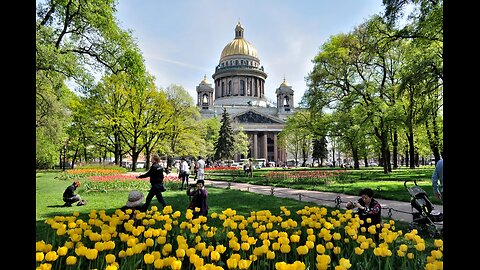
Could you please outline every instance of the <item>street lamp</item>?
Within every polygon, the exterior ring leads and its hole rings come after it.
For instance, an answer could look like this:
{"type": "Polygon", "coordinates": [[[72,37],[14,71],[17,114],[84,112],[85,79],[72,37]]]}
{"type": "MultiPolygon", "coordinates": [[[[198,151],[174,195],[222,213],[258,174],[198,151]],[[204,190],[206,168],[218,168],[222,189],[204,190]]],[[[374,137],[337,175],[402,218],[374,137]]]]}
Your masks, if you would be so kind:
{"type": "Polygon", "coordinates": [[[62,167],[62,171],[65,171],[66,155],[67,146],[65,144],[63,147],[63,158],[62,167]]]}

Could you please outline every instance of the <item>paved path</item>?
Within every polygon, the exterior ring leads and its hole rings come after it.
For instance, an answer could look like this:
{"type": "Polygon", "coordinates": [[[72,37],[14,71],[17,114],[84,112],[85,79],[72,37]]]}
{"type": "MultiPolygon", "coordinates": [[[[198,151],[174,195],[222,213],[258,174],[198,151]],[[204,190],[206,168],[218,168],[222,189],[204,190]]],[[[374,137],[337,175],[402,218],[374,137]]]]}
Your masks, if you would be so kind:
{"type": "MultiPolygon", "coordinates": [[[[205,185],[214,187],[225,188],[229,187],[232,189],[253,192],[266,195],[273,195],[278,197],[294,199],[307,202],[313,202],[321,206],[338,207],[345,209],[345,204],[349,201],[353,201],[358,200],[358,196],[336,193],[317,191],[290,189],[290,188],[254,185],[246,183],[237,183],[222,181],[205,180],[205,185]]],[[[386,218],[410,223],[413,218],[412,212],[413,212],[410,202],[405,202],[390,200],[375,198],[382,205],[382,216],[386,218]]],[[[443,213],[443,205],[434,205],[434,210],[443,213]]],[[[435,224],[437,228],[443,227],[443,222],[436,222],[435,224]]]]}

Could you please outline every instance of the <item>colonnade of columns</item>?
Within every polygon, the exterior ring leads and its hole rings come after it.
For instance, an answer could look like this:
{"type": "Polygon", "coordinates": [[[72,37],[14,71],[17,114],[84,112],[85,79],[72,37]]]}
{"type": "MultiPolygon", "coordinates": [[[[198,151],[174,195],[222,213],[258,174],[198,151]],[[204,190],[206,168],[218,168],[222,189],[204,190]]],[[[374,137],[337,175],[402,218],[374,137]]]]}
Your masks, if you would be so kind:
{"type": "Polygon", "coordinates": [[[282,163],[286,161],[286,150],[279,148],[278,140],[277,136],[278,132],[267,132],[261,131],[259,132],[248,132],[251,147],[249,156],[255,159],[263,158],[269,161],[274,161],[277,165],[282,163]]]}

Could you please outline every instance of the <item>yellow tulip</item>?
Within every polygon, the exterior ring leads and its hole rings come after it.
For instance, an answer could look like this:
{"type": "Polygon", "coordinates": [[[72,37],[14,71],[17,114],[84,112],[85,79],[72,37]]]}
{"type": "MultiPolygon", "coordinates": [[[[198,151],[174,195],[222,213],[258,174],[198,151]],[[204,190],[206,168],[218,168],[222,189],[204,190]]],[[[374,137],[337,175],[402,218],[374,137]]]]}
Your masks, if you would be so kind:
{"type": "Polygon", "coordinates": [[[165,266],[164,264],[164,260],[159,258],[157,258],[154,262],[154,266],[156,269],[160,269],[164,267],[165,266]]]}
{"type": "Polygon", "coordinates": [[[145,264],[153,264],[155,259],[153,255],[148,253],[146,255],[145,253],[143,257],[145,264]]]}
{"type": "Polygon", "coordinates": [[[290,237],[290,241],[294,243],[298,243],[300,240],[300,236],[296,235],[291,235],[290,237]]]}
{"type": "Polygon", "coordinates": [[[363,254],[364,251],[365,250],[359,247],[355,247],[354,251],[355,253],[355,254],[359,255],[363,254]]]}
{"type": "Polygon", "coordinates": [[[345,268],[346,269],[352,268],[351,267],[352,265],[351,264],[349,260],[350,259],[340,258],[339,262],[341,266],[345,268]]]}
{"type": "Polygon", "coordinates": [[[36,252],[36,261],[39,262],[43,261],[45,257],[43,252],[36,252]]]}
{"type": "Polygon", "coordinates": [[[56,251],[50,251],[48,252],[47,252],[45,256],[45,260],[48,262],[51,262],[57,260],[58,256],[56,251]]]}
{"type": "Polygon", "coordinates": [[[206,249],[201,250],[201,255],[204,257],[208,257],[210,253],[210,250],[208,248],[204,248],[206,249]]]}
{"type": "Polygon", "coordinates": [[[435,239],[434,242],[434,247],[439,248],[439,247],[443,247],[443,240],[439,239],[435,239]]]}
{"type": "Polygon", "coordinates": [[[58,255],[61,256],[65,256],[67,254],[68,250],[68,248],[64,246],[63,247],[59,247],[57,250],[58,255]]]}
{"type": "Polygon", "coordinates": [[[237,268],[238,263],[237,259],[233,258],[229,258],[228,260],[227,258],[227,266],[229,269],[233,269],[237,268]]]}
{"type": "Polygon", "coordinates": [[[115,262],[116,258],[114,254],[107,254],[105,257],[106,262],[109,264],[111,264],[115,262]]]}
{"type": "Polygon", "coordinates": [[[175,253],[177,258],[181,259],[185,257],[186,253],[186,250],[182,248],[178,248],[175,253]]]}
{"type": "Polygon", "coordinates": [[[215,247],[215,251],[216,251],[221,254],[222,254],[228,249],[224,246],[222,245],[218,245],[215,247]]]}
{"type": "Polygon", "coordinates": [[[290,253],[291,249],[291,247],[287,244],[282,244],[280,248],[280,251],[285,254],[286,254],[290,253]]]}
{"type": "Polygon", "coordinates": [[[72,266],[70,265],[75,265],[77,261],[77,257],[73,256],[68,256],[66,260],[66,264],[72,266]]]}
{"type": "Polygon", "coordinates": [[[250,260],[246,260],[242,259],[243,260],[239,260],[238,264],[238,268],[241,269],[248,269],[251,263],[251,261],[250,260]]]}
{"type": "Polygon", "coordinates": [[[305,245],[303,245],[296,248],[298,254],[300,255],[304,255],[308,254],[309,250],[307,246],[305,245]]]}
{"type": "Polygon", "coordinates": [[[107,270],[116,270],[119,268],[117,266],[112,264],[113,265],[109,265],[104,269],[107,270]]]}
{"type": "Polygon", "coordinates": [[[241,245],[241,249],[245,251],[249,250],[250,248],[250,244],[247,242],[243,242],[241,245]]]}
{"type": "Polygon", "coordinates": [[[425,249],[425,243],[421,242],[423,243],[417,243],[415,246],[415,248],[419,251],[424,251],[425,249]]]}
{"type": "Polygon", "coordinates": [[[85,254],[85,257],[90,260],[96,260],[98,254],[98,250],[96,249],[88,249],[85,254]]]}
{"type": "Polygon", "coordinates": [[[172,262],[170,266],[171,269],[174,270],[180,270],[182,266],[182,262],[178,260],[176,260],[172,262]]]}
{"type": "Polygon", "coordinates": [[[316,247],[316,250],[318,254],[322,254],[325,253],[326,249],[322,244],[318,244],[316,247]]]}
{"type": "Polygon", "coordinates": [[[221,257],[220,253],[219,253],[216,251],[212,251],[210,254],[210,259],[213,261],[219,261],[221,257]]]}

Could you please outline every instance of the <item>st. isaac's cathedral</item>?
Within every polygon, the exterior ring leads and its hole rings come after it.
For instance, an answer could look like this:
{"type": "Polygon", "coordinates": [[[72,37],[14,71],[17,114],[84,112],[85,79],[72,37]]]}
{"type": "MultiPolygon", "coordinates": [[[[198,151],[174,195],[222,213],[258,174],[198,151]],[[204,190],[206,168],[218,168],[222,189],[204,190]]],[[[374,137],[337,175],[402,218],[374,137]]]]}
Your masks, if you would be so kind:
{"type": "MultiPolygon", "coordinates": [[[[197,94],[197,104],[203,117],[221,116],[225,107],[232,120],[233,126],[242,126],[245,133],[249,136],[250,144],[250,152],[248,157],[256,158],[263,158],[278,164],[284,164],[287,159],[286,149],[279,147],[277,135],[283,130],[287,119],[294,111],[294,92],[285,79],[275,91],[276,95],[276,106],[268,101],[265,95],[265,91],[273,91],[264,87],[267,76],[258,56],[257,51],[253,45],[244,38],[244,29],[239,21],[235,28],[235,38],[224,47],[218,64],[213,75],[213,86],[205,77],[196,88],[197,94]]],[[[242,158],[247,158],[236,155],[235,160],[237,161],[242,158]]]]}

